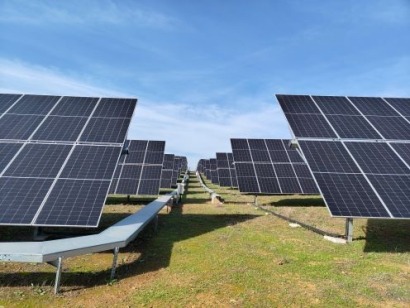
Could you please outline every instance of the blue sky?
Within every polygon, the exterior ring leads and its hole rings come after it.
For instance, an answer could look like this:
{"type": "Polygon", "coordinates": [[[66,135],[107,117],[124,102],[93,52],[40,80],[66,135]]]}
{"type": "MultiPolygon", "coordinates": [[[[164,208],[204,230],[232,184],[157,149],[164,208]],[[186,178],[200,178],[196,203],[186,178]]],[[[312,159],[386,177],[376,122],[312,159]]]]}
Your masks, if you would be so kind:
{"type": "Polygon", "coordinates": [[[0,92],[72,95],[137,97],[139,101],[129,133],[131,139],[167,140],[166,152],[188,156],[190,167],[194,168],[198,159],[215,156],[215,152],[231,151],[229,138],[242,137],[265,138],[290,138],[288,126],[273,94],[361,95],[378,96],[410,96],[410,0],[379,0],[309,1],[303,0],[245,1],[125,1],[102,0],[36,1],[0,0],[0,92]]]}

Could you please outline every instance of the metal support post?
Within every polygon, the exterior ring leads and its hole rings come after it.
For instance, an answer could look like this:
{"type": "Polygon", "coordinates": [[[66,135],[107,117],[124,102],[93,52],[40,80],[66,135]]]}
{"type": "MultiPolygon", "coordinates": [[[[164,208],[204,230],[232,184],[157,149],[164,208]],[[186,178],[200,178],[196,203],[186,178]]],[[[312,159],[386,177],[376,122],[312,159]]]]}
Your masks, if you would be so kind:
{"type": "Polygon", "coordinates": [[[131,203],[130,202],[130,195],[127,195],[127,204],[131,203]]]}
{"type": "Polygon", "coordinates": [[[113,255],[114,253],[112,267],[110,276],[110,280],[112,280],[114,279],[117,265],[118,254],[119,252],[119,247],[115,247],[114,250],[113,255]]]}
{"type": "Polygon", "coordinates": [[[345,233],[346,241],[349,243],[351,243],[353,238],[353,218],[346,218],[345,227],[345,233]]]}
{"type": "Polygon", "coordinates": [[[57,267],[55,283],[54,289],[54,293],[57,294],[59,293],[60,289],[61,276],[62,270],[62,257],[59,257],[57,261],[56,267],[57,267]]]}

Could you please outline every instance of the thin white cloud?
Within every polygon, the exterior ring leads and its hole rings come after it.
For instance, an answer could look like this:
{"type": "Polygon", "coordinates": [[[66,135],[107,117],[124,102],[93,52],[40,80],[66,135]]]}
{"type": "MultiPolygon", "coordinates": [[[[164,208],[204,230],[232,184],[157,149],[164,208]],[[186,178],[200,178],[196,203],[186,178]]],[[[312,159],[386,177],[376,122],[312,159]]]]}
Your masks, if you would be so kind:
{"type": "MultiPolygon", "coordinates": [[[[286,121],[279,110],[272,93],[265,103],[247,104],[248,106],[239,110],[225,108],[215,104],[193,104],[174,102],[156,102],[140,97],[135,115],[129,131],[129,138],[134,139],[166,140],[166,152],[188,156],[190,167],[195,168],[197,161],[201,158],[214,157],[216,152],[230,152],[230,138],[238,137],[269,138],[289,137],[286,121]]],[[[47,68],[15,60],[0,59],[0,93],[22,93],[89,96],[134,96],[124,92],[108,89],[107,87],[93,85],[97,82],[90,77],[67,75],[53,67],[47,68]]],[[[241,98],[248,101],[259,101],[251,98],[241,98]]]]}
{"type": "Polygon", "coordinates": [[[64,24],[98,24],[121,25],[130,24],[145,27],[161,29],[174,29],[180,25],[180,21],[175,18],[159,12],[143,9],[134,1],[115,1],[107,0],[89,1],[85,2],[76,0],[77,1],[3,1],[1,7],[0,22],[14,23],[39,24],[47,23],[64,24]]]}

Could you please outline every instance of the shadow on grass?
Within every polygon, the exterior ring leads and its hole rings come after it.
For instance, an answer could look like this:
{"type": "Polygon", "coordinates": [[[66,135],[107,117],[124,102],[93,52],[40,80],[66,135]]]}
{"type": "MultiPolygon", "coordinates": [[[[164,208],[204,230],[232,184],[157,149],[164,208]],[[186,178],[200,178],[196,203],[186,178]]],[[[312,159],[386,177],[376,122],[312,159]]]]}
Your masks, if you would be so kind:
{"type": "MultiPolygon", "coordinates": [[[[207,215],[183,214],[183,206],[177,206],[172,208],[170,214],[159,214],[158,232],[154,233],[153,228],[149,225],[140,233],[136,239],[126,247],[121,249],[120,252],[136,253],[141,257],[129,263],[119,260],[116,275],[117,280],[159,270],[169,266],[174,243],[202,235],[215,230],[250,220],[261,216],[255,215],[245,215],[241,214],[225,215],[207,215]]],[[[85,288],[108,284],[110,275],[111,267],[105,270],[92,272],[73,272],[67,267],[62,275],[61,288],[62,293],[85,288]]],[[[0,287],[11,286],[23,286],[27,287],[31,284],[35,286],[45,285],[51,287],[54,282],[55,276],[55,272],[21,272],[17,273],[4,273],[0,274],[0,287]]],[[[105,254],[110,252],[102,252],[99,254],[105,254]]]]}
{"type": "Polygon", "coordinates": [[[410,220],[391,220],[369,219],[364,229],[366,235],[364,239],[366,240],[364,251],[367,252],[384,252],[395,253],[410,252],[410,220]]]}
{"type": "Polygon", "coordinates": [[[326,206],[322,198],[318,197],[314,197],[312,198],[294,198],[284,199],[268,204],[270,205],[278,207],[284,207],[288,206],[295,207],[322,207],[326,206]]]}

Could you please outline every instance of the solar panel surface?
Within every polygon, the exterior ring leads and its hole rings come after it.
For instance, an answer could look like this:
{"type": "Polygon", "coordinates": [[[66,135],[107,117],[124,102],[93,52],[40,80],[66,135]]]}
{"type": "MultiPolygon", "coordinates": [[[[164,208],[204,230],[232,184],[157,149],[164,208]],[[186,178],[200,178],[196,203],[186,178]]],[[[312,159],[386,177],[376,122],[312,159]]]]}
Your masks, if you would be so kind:
{"type": "Polygon", "coordinates": [[[406,117],[410,112],[410,98],[355,97],[304,96],[304,109],[300,108],[298,104],[292,106],[299,96],[287,95],[278,95],[277,98],[289,121],[290,126],[311,169],[332,216],[380,218],[410,218],[410,164],[409,156],[410,150],[410,121],[406,117]],[[327,134],[337,136],[330,138],[317,138],[325,135],[317,130],[302,132],[299,128],[307,125],[306,119],[300,118],[296,120],[294,116],[306,115],[314,109],[316,115],[329,124],[330,128],[327,134]]]}
{"type": "MultiPolygon", "coordinates": [[[[231,139],[233,154],[233,159],[235,163],[236,174],[239,190],[244,193],[273,194],[292,194],[296,193],[303,194],[314,194],[318,193],[315,183],[305,163],[296,150],[288,148],[289,140],[275,139],[231,139]],[[304,172],[300,172],[296,173],[295,168],[305,167],[304,172]]],[[[301,105],[296,109],[299,111],[306,107],[305,98],[297,100],[301,105]]]]}
{"type": "MultiPolygon", "coordinates": [[[[116,174],[112,185],[110,189],[110,194],[143,195],[158,195],[161,182],[161,173],[164,159],[165,141],[130,140],[128,140],[126,146],[128,149],[128,153],[118,164],[116,174]]],[[[125,113],[126,113],[125,107],[120,110],[125,113]]]]}
{"type": "Polygon", "coordinates": [[[42,95],[20,95],[0,94],[0,224],[42,226],[65,226],[88,227],[97,226],[112,177],[123,145],[130,120],[136,104],[136,99],[120,99],[122,106],[126,106],[128,113],[117,112],[118,99],[104,98],[50,96],[42,95]],[[95,131],[92,126],[92,122],[97,123],[102,119],[97,116],[97,111],[102,109],[103,102],[113,110],[105,119],[115,119],[121,122],[116,128],[117,132],[104,135],[105,131],[95,131]],[[85,138],[86,135],[93,135],[94,139],[85,138]]]}

